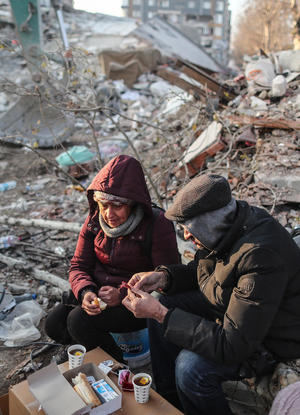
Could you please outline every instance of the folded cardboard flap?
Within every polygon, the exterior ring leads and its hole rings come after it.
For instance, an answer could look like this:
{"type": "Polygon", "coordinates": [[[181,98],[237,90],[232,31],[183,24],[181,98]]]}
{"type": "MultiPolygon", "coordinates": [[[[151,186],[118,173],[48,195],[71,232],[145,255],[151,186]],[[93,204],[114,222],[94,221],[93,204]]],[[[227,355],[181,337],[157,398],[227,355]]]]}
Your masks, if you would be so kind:
{"type": "Polygon", "coordinates": [[[36,372],[28,377],[29,388],[33,394],[40,403],[44,411],[48,415],[82,415],[86,414],[95,415],[107,415],[121,408],[122,400],[122,396],[120,391],[108,376],[107,376],[93,363],[89,363],[67,371],[62,374],[55,363],[51,363],[50,365],[36,372]],[[105,379],[108,384],[115,390],[118,396],[114,399],[92,409],[84,403],[77,393],[73,390],[72,380],[80,371],[88,376],[93,376],[96,380],[105,379]]]}
{"type": "Polygon", "coordinates": [[[65,415],[84,414],[89,414],[89,409],[80,397],[73,389],[69,383],[61,373],[54,362],[49,365],[37,371],[28,377],[29,388],[35,397],[40,403],[46,414],[51,415],[65,415]]]}

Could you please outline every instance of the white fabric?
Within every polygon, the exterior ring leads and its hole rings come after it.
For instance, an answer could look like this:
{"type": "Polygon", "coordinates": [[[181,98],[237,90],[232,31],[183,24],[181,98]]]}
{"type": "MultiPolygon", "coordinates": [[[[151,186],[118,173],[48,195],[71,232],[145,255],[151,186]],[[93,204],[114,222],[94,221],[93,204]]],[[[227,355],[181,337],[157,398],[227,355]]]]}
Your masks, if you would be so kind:
{"type": "Polygon", "coordinates": [[[109,201],[114,202],[116,202],[120,204],[131,204],[132,202],[130,199],[114,195],[99,191],[94,191],[95,201],[105,202],[109,201]]]}
{"type": "Polygon", "coordinates": [[[279,391],[274,400],[270,411],[269,415],[300,415],[300,381],[294,383],[289,385],[283,389],[279,391]]]}

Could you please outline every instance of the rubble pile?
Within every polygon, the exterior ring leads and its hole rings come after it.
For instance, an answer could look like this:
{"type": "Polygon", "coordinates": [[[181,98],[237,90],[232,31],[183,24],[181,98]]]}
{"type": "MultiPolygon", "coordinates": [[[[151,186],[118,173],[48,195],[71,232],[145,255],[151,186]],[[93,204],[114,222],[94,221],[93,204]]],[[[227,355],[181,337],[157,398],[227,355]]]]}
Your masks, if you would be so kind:
{"type": "MultiPolygon", "coordinates": [[[[85,190],[99,168],[116,154],[124,153],[140,158],[153,201],[167,208],[180,188],[192,177],[204,171],[223,175],[229,179],[234,196],[266,209],[278,219],[290,232],[300,225],[300,65],[299,52],[289,51],[263,56],[247,57],[242,73],[229,76],[218,64],[216,72],[187,59],[188,49],[181,57],[169,38],[161,39],[160,46],[149,42],[150,29],[138,28],[134,20],[105,17],[69,9],[65,14],[71,43],[74,47],[73,58],[86,57],[83,65],[70,75],[69,88],[57,94],[57,104],[72,115],[73,130],[64,141],[46,146],[36,145],[25,135],[17,140],[3,131],[0,138],[0,183],[15,181],[15,187],[1,192],[0,213],[0,284],[13,295],[29,292],[36,294],[38,303],[46,314],[58,300],[66,288],[69,262],[73,254],[79,229],[88,211],[85,190]],[[155,58],[147,68],[141,54],[126,55],[128,46],[155,48],[155,58]],[[118,54],[104,52],[119,45],[118,54]],[[133,68],[139,69],[133,79],[133,68]]],[[[264,384],[254,381],[232,386],[228,396],[234,401],[249,402],[249,387],[252,391],[249,413],[264,413],[281,387],[298,380],[299,362],[292,362],[285,366],[281,365],[269,380],[263,379],[264,384]]],[[[32,83],[29,72],[17,46],[13,45],[14,30],[5,8],[9,4],[4,2],[0,9],[2,47],[0,56],[6,58],[0,76],[27,88],[32,83]]],[[[7,374],[1,392],[32,370],[31,362],[25,359],[13,370],[3,363],[7,374]]],[[[5,82],[0,80],[0,116],[12,108],[17,98],[13,91],[1,88],[5,82]]],[[[177,237],[184,263],[193,257],[193,248],[177,237]]],[[[46,18],[48,42],[53,41],[52,31],[56,29],[51,20],[46,18]]],[[[166,30],[165,26],[156,21],[157,29],[166,30]]],[[[40,338],[44,336],[42,322],[39,326],[40,338]]],[[[32,346],[23,345],[24,350],[31,350],[32,346]]],[[[5,339],[0,330],[0,338],[5,344],[5,339]]],[[[182,34],[184,44],[189,45],[182,34]]]]}

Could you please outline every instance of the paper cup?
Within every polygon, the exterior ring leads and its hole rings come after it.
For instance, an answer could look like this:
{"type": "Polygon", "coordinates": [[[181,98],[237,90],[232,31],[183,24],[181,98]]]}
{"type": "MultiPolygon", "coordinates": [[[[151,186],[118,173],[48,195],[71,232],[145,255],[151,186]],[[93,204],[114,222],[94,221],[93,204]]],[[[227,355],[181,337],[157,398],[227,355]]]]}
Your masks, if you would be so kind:
{"type": "Polygon", "coordinates": [[[83,345],[77,344],[70,346],[67,351],[68,353],[69,369],[71,369],[79,366],[82,365],[86,352],[86,348],[83,345]]]}
{"type": "Polygon", "coordinates": [[[150,375],[146,373],[139,373],[135,375],[134,375],[132,379],[132,381],[134,388],[134,393],[135,399],[137,403],[144,403],[148,402],[149,399],[150,389],[152,383],[152,379],[150,375]]]}

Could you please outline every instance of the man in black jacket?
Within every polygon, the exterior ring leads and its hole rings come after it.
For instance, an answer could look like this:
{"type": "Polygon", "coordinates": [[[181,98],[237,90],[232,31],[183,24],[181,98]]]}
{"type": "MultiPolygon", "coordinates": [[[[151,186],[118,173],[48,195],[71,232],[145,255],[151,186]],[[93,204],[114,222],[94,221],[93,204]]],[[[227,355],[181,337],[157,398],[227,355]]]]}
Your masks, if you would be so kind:
{"type": "Polygon", "coordinates": [[[197,248],[194,260],[187,265],[178,265],[159,266],[155,271],[135,274],[128,283],[133,287],[122,303],[138,317],[149,318],[149,329],[153,374],[157,391],[175,404],[177,395],[186,414],[191,415],[217,414],[224,415],[232,414],[221,387],[223,381],[262,375],[272,370],[277,361],[300,358],[300,250],[287,231],[264,210],[236,200],[232,197],[229,184],[225,178],[215,175],[203,175],[191,180],[177,195],[173,204],[165,214],[168,219],[176,221],[183,226],[185,239],[193,241],[197,248]],[[148,293],[159,290],[161,294],[159,301],[148,293]]]}

